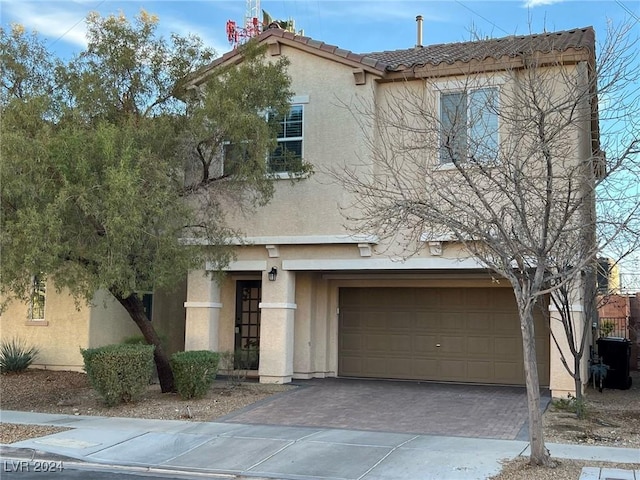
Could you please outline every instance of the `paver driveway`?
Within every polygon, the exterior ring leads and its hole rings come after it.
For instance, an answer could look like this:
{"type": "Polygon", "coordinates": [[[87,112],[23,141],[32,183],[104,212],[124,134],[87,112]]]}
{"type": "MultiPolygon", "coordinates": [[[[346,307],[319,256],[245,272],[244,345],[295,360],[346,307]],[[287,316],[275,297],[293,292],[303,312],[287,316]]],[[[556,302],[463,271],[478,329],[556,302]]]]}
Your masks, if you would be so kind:
{"type": "MultiPolygon", "coordinates": [[[[217,420],[235,423],[320,427],[453,436],[527,440],[527,413],[525,388],[521,387],[445,384],[439,383],[329,378],[299,381],[295,382],[300,388],[278,395],[217,420]]],[[[546,390],[542,395],[541,408],[545,409],[550,399],[549,394],[546,390]]]]}

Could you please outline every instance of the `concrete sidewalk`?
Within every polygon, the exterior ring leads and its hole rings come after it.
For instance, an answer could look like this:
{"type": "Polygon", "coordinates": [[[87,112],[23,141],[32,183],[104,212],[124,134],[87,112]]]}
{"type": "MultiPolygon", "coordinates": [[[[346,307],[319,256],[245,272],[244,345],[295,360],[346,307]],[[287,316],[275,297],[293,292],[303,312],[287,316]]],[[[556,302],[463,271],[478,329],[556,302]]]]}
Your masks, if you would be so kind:
{"type": "MultiPolygon", "coordinates": [[[[1,411],[1,422],[60,426],[73,428],[65,432],[3,446],[2,457],[13,458],[22,452],[35,450],[41,454],[56,454],[95,464],[158,468],[175,471],[254,476],[282,479],[379,480],[429,478],[448,479],[485,479],[501,471],[501,460],[527,454],[528,443],[523,441],[375,432],[352,430],[226,423],[208,423],[46,414],[10,411],[1,411]]],[[[555,444],[546,444],[554,457],[640,464],[640,451],[632,449],[555,444]]],[[[640,480],[640,471],[619,470],[614,478],[628,478],[640,480]]],[[[599,468],[589,472],[589,479],[603,478],[599,468]]]]}

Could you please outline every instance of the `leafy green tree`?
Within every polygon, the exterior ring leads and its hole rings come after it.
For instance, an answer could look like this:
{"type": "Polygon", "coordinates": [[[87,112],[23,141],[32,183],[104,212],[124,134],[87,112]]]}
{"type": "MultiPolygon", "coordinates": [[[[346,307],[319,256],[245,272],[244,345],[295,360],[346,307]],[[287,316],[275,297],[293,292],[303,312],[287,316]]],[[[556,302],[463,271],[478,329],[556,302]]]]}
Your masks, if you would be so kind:
{"type": "Polygon", "coordinates": [[[168,357],[153,326],[145,314],[139,292],[174,285],[191,268],[201,268],[206,260],[221,268],[230,260],[229,238],[239,234],[227,227],[222,202],[226,197],[237,197],[245,207],[266,203],[274,190],[266,173],[265,153],[276,145],[277,125],[269,122],[264,112],[285,112],[291,96],[286,58],[272,63],[262,61],[262,51],[249,44],[244,52],[245,62],[224,68],[210,69],[214,53],[203,46],[200,38],[172,35],[168,40],[157,35],[157,18],[143,11],[131,22],[123,16],[87,16],[87,49],[66,64],[54,58],[35,34],[28,36],[20,26],[0,31],[1,78],[2,150],[1,183],[3,294],[28,299],[31,274],[47,274],[58,288],[68,288],[77,299],[90,300],[98,289],[107,289],[130,315],[147,341],[155,346],[155,361],[163,393],[175,389],[168,357]],[[247,144],[238,168],[226,173],[217,167],[226,144],[247,144]]]}

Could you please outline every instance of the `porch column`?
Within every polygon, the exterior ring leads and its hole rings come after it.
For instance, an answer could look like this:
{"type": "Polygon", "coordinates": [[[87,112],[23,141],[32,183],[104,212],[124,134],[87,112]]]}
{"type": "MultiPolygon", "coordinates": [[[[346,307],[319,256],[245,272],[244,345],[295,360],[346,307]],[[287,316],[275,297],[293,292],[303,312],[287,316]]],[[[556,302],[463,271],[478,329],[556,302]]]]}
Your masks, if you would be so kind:
{"type": "Polygon", "coordinates": [[[186,311],[185,340],[185,350],[205,350],[218,351],[219,345],[219,319],[221,306],[220,299],[220,288],[217,281],[206,275],[205,270],[189,271],[187,282],[187,300],[184,304],[186,311]]]}
{"type": "Polygon", "coordinates": [[[295,301],[295,272],[286,271],[279,268],[276,281],[269,281],[267,271],[263,272],[262,279],[262,301],[259,306],[261,310],[259,375],[261,383],[291,383],[293,372],[294,340],[294,319],[296,306],[295,301]]]}
{"type": "MultiPolygon", "coordinates": [[[[549,307],[550,315],[550,329],[559,343],[560,351],[551,336],[550,341],[550,388],[552,398],[566,398],[569,394],[576,396],[575,381],[566,369],[561,360],[561,350],[569,367],[574,371],[574,358],[570,351],[568,341],[559,312],[552,303],[549,307]]],[[[585,314],[582,305],[572,304],[571,309],[575,339],[579,342],[585,332],[585,314]]],[[[589,362],[591,339],[591,334],[587,331],[586,345],[581,362],[581,380],[583,388],[589,378],[589,362]]],[[[592,328],[588,324],[587,329],[592,328]]]]}

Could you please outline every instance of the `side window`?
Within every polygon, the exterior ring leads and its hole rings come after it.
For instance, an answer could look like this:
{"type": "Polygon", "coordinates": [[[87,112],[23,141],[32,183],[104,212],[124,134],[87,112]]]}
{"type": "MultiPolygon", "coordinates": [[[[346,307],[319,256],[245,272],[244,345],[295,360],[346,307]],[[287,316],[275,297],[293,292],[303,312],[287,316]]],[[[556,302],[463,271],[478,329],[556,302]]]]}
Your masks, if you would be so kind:
{"type": "Polygon", "coordinates": [[[292,105],[288,113],[283,117],[272,119],[278,123],[278,147],[268,156],[268,170],[272,173],[278,173],[298,170],[301,164],[303,153],[303,105],[292,105]]]}
{"type": "Polygon", "coordinates": [[[493,87],[463,92],[441,93],[440,98],[440,162],[444,164],[456,161],[468,161],[485,162],[495,159],[498,145],[498,89],[493,87]]]}
{"type": "Polygon", "coordinates": [[[245,141],[240,143],[225,143],[223,146],[223,175],[227,176],[236,174],[242,165],[247,159],[247,145],[245,141]]]}
{"type": "Polygon", "coordinates": [[[29,305],[29,321],[44,321],[45,317],[46,289],[46,280],[42,274],[32,276],[32,286],[29,305]]]}

